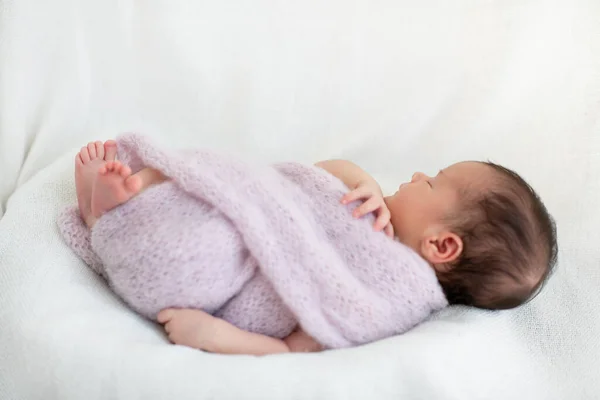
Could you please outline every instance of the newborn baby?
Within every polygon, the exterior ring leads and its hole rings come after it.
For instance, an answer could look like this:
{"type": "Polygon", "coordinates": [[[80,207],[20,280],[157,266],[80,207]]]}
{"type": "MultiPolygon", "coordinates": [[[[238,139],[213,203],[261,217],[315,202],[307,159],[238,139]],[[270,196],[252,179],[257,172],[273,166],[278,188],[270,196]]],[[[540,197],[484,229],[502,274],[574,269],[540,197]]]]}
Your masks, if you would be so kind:
{"type": "MultiPolygon", "coordinates": [[[[403,183],[392,196],[384,197],[378,183],[359,167],[348,161],[330,160],[315,164],[343,182],[350,190],[339,199],[342,205],[362,201],[351,213],[357,219],[375,213],[374,229],[398,240],[397,246],[408,246],[427,263],[435,275],[449,304],[462,304],[487,309],[505,309],[517,307],[532,298],[540,289],[550,274],[556,260],[557,247],[554,223],[540,199],[527,183],[514,172],[495,164],[478,162],[461,162],[443,169],[434,177],[415,172],[410,182],[403,183]]],[[[91,230],[104,214],[124,204],[150,187],[170,180],[159,170],[147,167],[133,173],[129,167],[116,160],[117,143],[113,141],[89,143],[76,155],[75,176],[79,214],[91,230]]],[[[222,353],[265,354],[295,351],[317,351],[322,347],[299,327],[282,339],[244,330],[199,309],[166,309],[159,313],[157,319],[164,327],[172,342],[208,351],[222,353]]]]}

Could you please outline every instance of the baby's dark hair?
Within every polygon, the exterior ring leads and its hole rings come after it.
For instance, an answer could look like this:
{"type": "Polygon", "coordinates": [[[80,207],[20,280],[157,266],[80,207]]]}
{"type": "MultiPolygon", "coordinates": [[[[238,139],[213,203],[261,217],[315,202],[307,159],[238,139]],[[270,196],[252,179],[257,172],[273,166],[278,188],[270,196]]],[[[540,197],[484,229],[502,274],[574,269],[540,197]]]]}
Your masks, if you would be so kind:
{"type": "Polygon", "coordinates": [[[537,295],[553,271],[556,263],[558,250],[555,223],[539,197],[529,184],[515,172],[491,162],[484,162],[492,171],[493,177],[484,193],[473,194],[467,189],[461,195],[461,210],[447,219],[450,229],[462,238],[463,250],[459,257],[446,272],[436,273],[450,304],[462,304],[487,309],[508,309],[516,307],[528,301],[537,295]]]}

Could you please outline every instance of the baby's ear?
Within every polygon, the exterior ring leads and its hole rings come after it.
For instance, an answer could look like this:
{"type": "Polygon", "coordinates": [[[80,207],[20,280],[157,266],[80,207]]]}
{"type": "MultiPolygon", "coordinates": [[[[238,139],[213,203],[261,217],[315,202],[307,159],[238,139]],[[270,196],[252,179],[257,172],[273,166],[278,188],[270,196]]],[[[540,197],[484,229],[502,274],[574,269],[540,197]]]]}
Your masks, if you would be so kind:
{"type": "Polygon", "coordinates": [[[425,237],[421,244],[421,253],[425,259],[436,267],[436,271],[439,268],[448,269],[453,262],[459,258],[463,251],[463,240],[456,234],[449,231],[440,231],[425,237]]]}

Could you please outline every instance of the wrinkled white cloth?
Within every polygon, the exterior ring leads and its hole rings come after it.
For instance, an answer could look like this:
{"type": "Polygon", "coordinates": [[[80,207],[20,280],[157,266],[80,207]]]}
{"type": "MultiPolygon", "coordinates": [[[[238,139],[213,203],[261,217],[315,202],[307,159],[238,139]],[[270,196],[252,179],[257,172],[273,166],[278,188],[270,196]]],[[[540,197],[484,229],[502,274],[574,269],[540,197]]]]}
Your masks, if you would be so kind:
{"type": "Polygon", "coordinates": [[[160,399],[234,398],[457,399],[594,399],[600,391],[597,373],[600,368],[600,248],[600,126],[597,113],[600,102],[600,3],[595,0],[522,0],[518,2],[428,1],[316,1],[275,3],[104,0],[54,1],[4,1],[0,9],[0,195],[4,212],[0,227],[0,398],[26,400],[131,398],[160,399]],[[560,244],[559,269],[539,298],[517,311],[492,313],[452,308],[405,335],[359,348],[312,355],[292,355],[264,358],[215,356],[169,345],[160,329],[135,315],[63,244],[55,223],[59,210],[74,202],[73,155],[83,143],[133,130],[147,132],[167,145],[226,149],[265,161],[288,160],[311,162],[329,158],[349,158],[374,175],[389,193],[416,170],[431,173],[453,162],[468,159],[490,159],[517,170],[531,182],[557,220],[560,244]]]}

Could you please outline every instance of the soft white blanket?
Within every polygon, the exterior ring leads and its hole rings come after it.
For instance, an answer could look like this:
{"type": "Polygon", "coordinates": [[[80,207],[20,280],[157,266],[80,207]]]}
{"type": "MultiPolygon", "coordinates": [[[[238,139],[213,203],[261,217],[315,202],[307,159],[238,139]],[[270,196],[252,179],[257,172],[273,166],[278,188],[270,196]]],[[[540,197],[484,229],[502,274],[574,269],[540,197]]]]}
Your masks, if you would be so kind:
{"type": "Polygon", "coordinates": [[[211,398],[536,399],[594,399],[600,392],[597,373],[600,369],[600,230],[600,125],[598,120],[600,99],[600,4],[595,0],[522,0],[518,2],[426,1],[317,1],[276,3],[106,0],[52,1],[19,0],[0,3],[0,196],[5,213],[0,222],[0,398],[5,399],[130,399],[211,398]],[[336,157],[351,159],[375,175],[388,191],[415,170],[432,172],[456,160],[486,157],[518,170],[531,181],[557,219],[561,252],[557,273],[540,297],[520,310],[494,314],[454,308],[405,335],[360,348],[313,355],[293,355],[264,358],[215,356],[169,345],[159,329],[131,313],[63,243],[55,227],[56,212],[74,201],[72,157],[82,143],[129,130],[149,131],[160,141],[225,149],[267,161],[294,159],[307,162],[336,157]]]}

